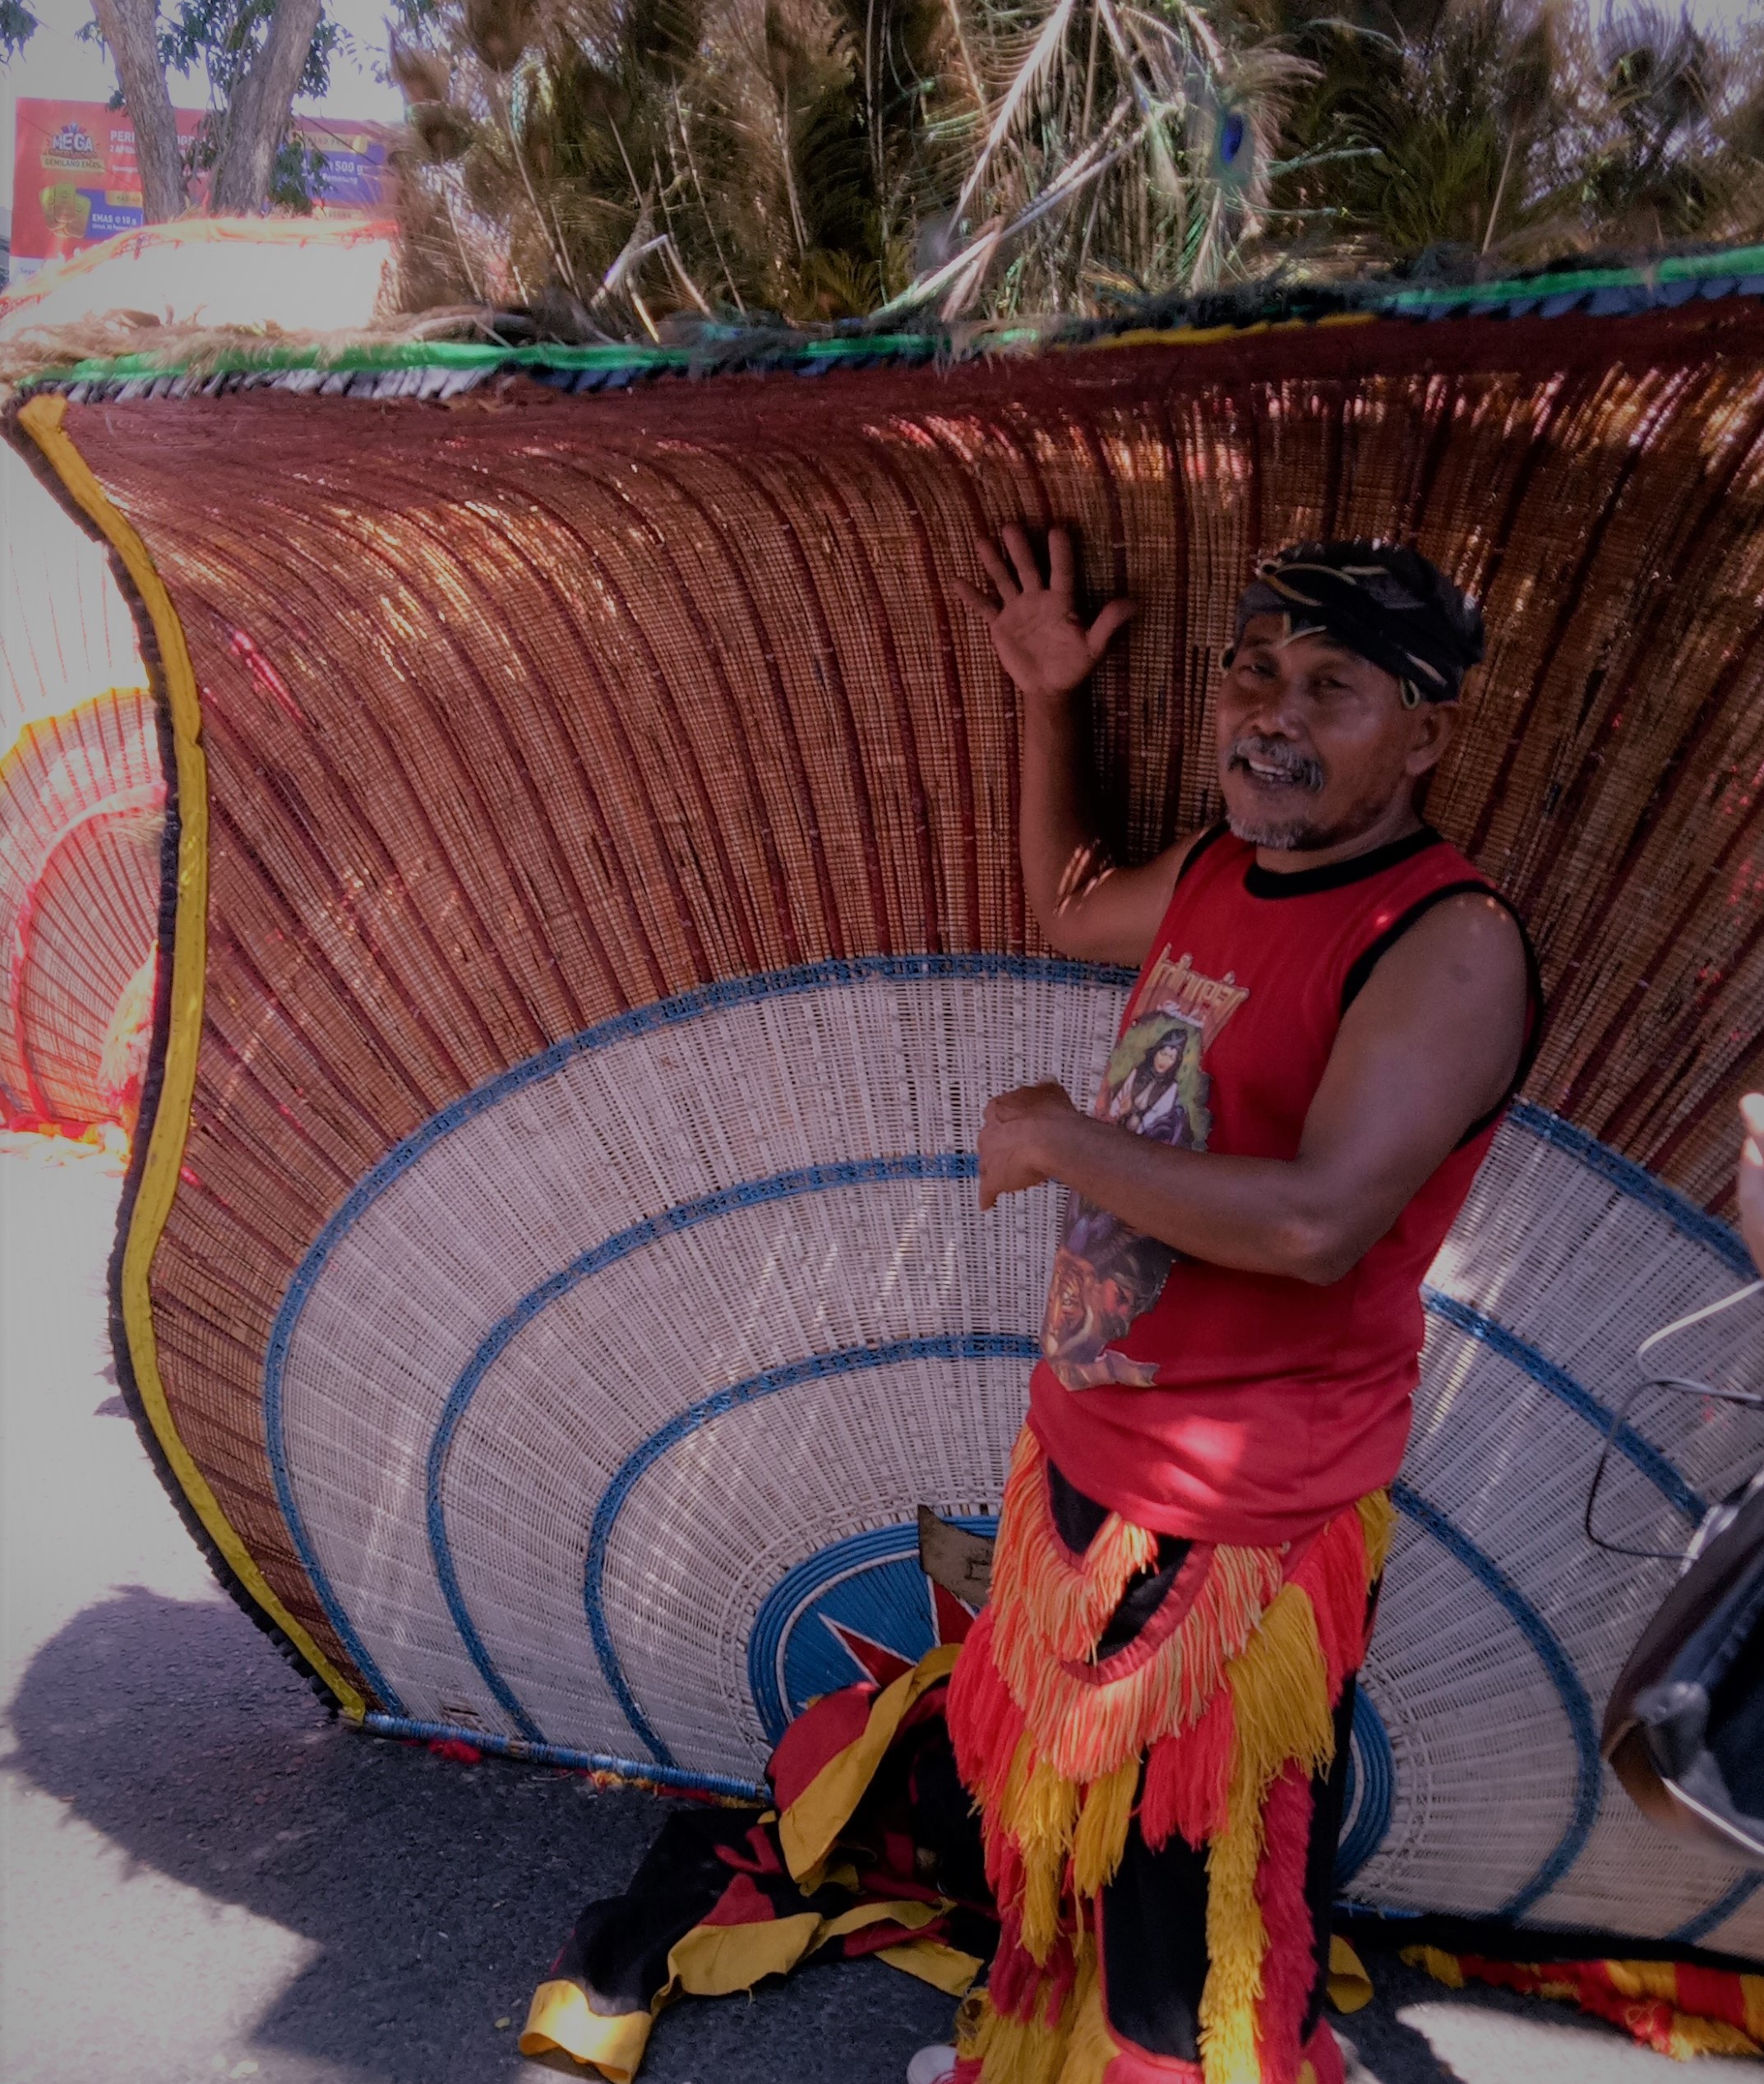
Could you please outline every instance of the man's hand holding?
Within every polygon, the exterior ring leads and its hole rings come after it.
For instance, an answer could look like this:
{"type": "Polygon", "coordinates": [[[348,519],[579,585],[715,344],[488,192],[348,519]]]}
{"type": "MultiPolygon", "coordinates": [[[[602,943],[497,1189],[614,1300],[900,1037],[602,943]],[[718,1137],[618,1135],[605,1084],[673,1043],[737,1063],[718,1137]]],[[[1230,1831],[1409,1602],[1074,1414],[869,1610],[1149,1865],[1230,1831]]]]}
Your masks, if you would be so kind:
{"type": "Polygon", "coordinates": [[[1009,565],[994,544],[982,538],[977,545],[977,554],[1000,597],[995,603],[958,576],[952,581],[958,597],[987,622],[995,652],[1007,674],[1030,703],[1052,701],[1071,692],[1089,677],[1113,637],[1134,613],[1134,603],[1124,598],[1107,603],[1087,628],[1077,613],[1074,551],[1069,533],[1056,527],[1048,533],[1048,578],[1044,585],[1036,552],[1024,529],[1013,523],[1002,532],[1009,565]]]}
{"type": "Polygon", "coordinates": [[[1002,1195],[1020,1192],[1045,1182],[1053,1176],[1050,1134],[1066,1121],[1081,1119],[1064,1088],[1056,1082],[1046,1082],[1000,1094],[989,1102],[978,1139],[980,1200],[982,1209],[991,1209],[1002,1195]]]}

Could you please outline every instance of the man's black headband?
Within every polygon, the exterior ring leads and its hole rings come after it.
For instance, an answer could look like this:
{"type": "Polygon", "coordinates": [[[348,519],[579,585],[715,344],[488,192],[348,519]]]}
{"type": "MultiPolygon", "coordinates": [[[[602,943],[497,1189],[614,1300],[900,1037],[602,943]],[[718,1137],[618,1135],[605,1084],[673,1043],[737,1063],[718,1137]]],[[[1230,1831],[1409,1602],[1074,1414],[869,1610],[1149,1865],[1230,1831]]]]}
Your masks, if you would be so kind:
{"type": "Polygon", "coordinates": [[[1484,627],[1479,608],[1425,557],[1412,549],[1362,540],[1292,544],[1263,562],[1237,604],[1234,646],[1225,659],[1227,666],[1251,619],[1272,614],[1284,618],[1288,635],[1324,633],[1399,681],[1405,705],[1457,700],[1465,674],[1484,657],[1484,627]]]}

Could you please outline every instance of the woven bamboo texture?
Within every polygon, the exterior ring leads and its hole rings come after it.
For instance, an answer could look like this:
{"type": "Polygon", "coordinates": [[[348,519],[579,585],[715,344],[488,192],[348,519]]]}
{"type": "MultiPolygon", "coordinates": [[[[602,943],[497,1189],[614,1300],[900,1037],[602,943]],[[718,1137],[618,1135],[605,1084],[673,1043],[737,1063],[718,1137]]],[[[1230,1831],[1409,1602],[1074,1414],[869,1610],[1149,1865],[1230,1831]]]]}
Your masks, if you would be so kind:
{"type": "Polygon", "coordinates": [[[68,711],[109,689],[142,687],[146,682],[130,612],[101,548],[81,531],[17,453],[0,446],[0,524],[6,552],[0,561],[0,756],[11,748],[25,724],[68,711]]]}
{"type": "Polygon", "coordinates": [[[0,764],[0,1113],[11,1124],[30,1122],[76,1130],[107,1121],[133,1125],[152,1012],[164,793],[157,720],[145,687],[115,690],[25,726],[0,764]]]}
{"type": "MultiPolygon", "coordinates": [[[[1210,694],[1236,591],[1257,551],[1300,535],[1374,533],[1412,539],[1484,598],[1492,643],[1429,810],[1529,914],[1554,1011],[1526,1098],[1439,1265],[1411,1486],[1356,1763],[1357,1892],[1376,1901],[1667,1931],[1764,1953],[1764,1919],[1736,1875],[1643,1839],[1586,1749],[1607,1683],[1665,1578],[1591,1556],[1572,1526],[1605,1410],[1642,1330],[1736,1282],[1726,1210],[1735,1096],[1757,1078],[1764,980],[1764,331],[1755,308],[1700,305],[1600,323],[1357,324],[972,365],[720,381],[583,399],[509,378],[441,407],[277,391],[67,405],[66,429],[164,579],[200,683],[210,820],[207,992],[182,1181],[152,1270],[153,1331],[174,1426],[247,1552],[323,1656],[390,1717],[741,1778],[792,1705],[945,1623],[907,1561],[916,1504],[977,1519],[993,1510],[1023,1393],[1055,1215],[1045,1193],[978,1217],[970,1154],[988,1093],[1036,1075],[1088,1087],[1106,1051],[1119,981],[1050,961],[1026,913],[1014,857],[1017,709],[947,582],[1005,520],[1075,527],[1093,592],[1131,591],[1142,612],[1096,686],[1094,761],[1120,846],[1141,856],[1211,812],[1210,694]]],[[[1620,1455],[1612,1509],[1644,1545],[1672,1536],[1759,1444],[1743,1416],[1644,1410],[1620,1455]]]]}

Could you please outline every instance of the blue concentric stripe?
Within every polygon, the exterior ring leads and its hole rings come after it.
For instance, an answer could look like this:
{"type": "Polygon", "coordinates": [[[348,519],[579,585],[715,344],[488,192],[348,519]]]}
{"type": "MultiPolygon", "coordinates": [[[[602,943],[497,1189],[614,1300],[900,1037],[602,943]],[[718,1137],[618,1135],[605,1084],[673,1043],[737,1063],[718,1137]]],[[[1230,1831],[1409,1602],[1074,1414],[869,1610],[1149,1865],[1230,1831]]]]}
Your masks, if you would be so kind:
{"type": "MultiPolygon", "coordinates": [[[[511,1067],[437,1113],[386,1154],[359,1182],[321,1230],[284,1294],[266,1353],[264,1382],[265,1442],[278,1498],[295,1550],[333,1628],[373,1692],[394,1712],[404,1713],[398,1695],[365,1647],[322,1568],[294,1495],[286,1444],[285,1377],[293,1340],[304,1308],[333,1254],[350,1229],[385,1192],[440,1141],[509,1097],[561,1071],[575,1057],[741,1005],[860,985],[871,980],[907,984],[944,979],[1017,978],[1057,986],[1123,988],[1132,981],[1128,971],[1060,960],[982,952],[956,955],[907,955],[826,962],[725,981],[615,1015],[511,1067]]],[[[1743,1250],[1732,1230],[1583,1131],[1527,1103],[1512,1110],[1514,1124],[1575,1158],[1625,1195],[1642,1201],[1737,1270],[1744,1270],[1743,1250]]],[[[437,1569],[451,1611],[459,1588],[437,1569]]]]}
{"type": "Polygon", "coordinates": [[[1716,1931],[1718,1928],[1746,1904],[1764,1885],[1764,1873],[1751,1872],[1740,1877],[1711,1905],[1679,1925],[1668,1936],[1674,1940],[1694,1945],[1716,1931]]]}
{"type": "MultiPolygon", "coordinates": [[[[533,1288],[495,1324],[452,1388],[431,1444],[427,1472],[427,1522],[430,1546],[444,1601],[469,1656],[491,1694],[529,1741],[543,1741],[543,1735],[494,1663],[471,1615],[457,1575],[446,1522],[443,1474],[459,1424],[487,1373],[520,1333],[546,1309],[590,1277],[669,1236],[743,1209],[793,1199],[805,1194],[903,1179],[950,1181],[976,1177],[978,1162],[972,1153],[949,1152],[806,1167],[735,1185],[672,1207],[603,1240],[533,1288]]],[[[1572,1377],[1498,1322],[1438,1290],[1422,1291],[1429,1310],[1497,1351],[1602,1434],[1613,1414],[1572,1377]]],[[[1621,1450],[1692,1521],[1701,1518],[1704,1504],[1665,1457],[1626,1426],[1617,1436],[1621,1450]]]]}
{"type": "Polygon", "coordinates": [[[1343,1891],[1376,1851],[1388,1832],[1393,1809],[1396,1777],[1394,1755],[1387,1728],[1362,1683],[1355,1687],[1351,1717],[1351,1783],[1348,1792],[1351,1823],[1338,1846],[1332,1884],[1337,1892],[1343,1891]]]}
{"type": "Polygon", "coordinates": [[[284,1293],[265,1353],[263,1401],[266,1450],[279,1504],[295,1551],[327,1618],[365,1681],[386,1707],[401,1717],[404,1705],[366,1647],[328,1578],[296,1498],[286,1448],[285,1377],[292,1342],[306,1305],[335,1251],[348,1233],[390,1187],[441,1141],[512,1095],[557,1074],[574,1060],[628,1040],[662,1032],[732,1008],[878,982],[907,984],[928,981],[1012,979],[1059,986],[1124,988],[1134,981],[1130,970],[1064,960],[979,951],[946,955],[912,954],[832,960],[723,981],[612,1016],[506,1070],[442,1109],[388,1151],[356,1185],[318,1232],[284,1293]]]}
{"type": "Polygon", "coordinates": [[[748,1378],[696,1402],[643,1442],[622,1463],[602,1496],[591,1527],[584,1573],[584,1606],[592,1640],[603,1675],[635,1733],[659,1763],[675,1763],[667,1746],[644,1716],[625,1676],[605,1614],[603,1581],[613,1529],[623,1507],[644,1473],[675,1445],[717,1418],[750,1402],[806,1383],[927,1359],[954,1361],[991,1358],[1032,1361],[1040,1354],[1039,1340],[1020,1334],[988,1332],[902,1340],[874,1347],[858,1347],[815,1356],[748,1378]]]}
{"type": "Polygon", "coordinates": [[[578,1771],[611,1773],[624,1779],[665,1788],[705,1792],[762,1804],[771,1799],[764,1784],[703,1772],[690,1772],[570,1747],[503,1737],[469,1726],[368,1712],[362,1725],[369,1733],[404,1740],[464,1743],[493,1755],[578,1771]]]}
{"type": "MultiPolygon", "coordinates": [[[[1425,1310],[1492,1350],[1553,1395],[1602,1435],[1609,1433],[1615,1414],[1565,1370],[1508,1328],[1474,1307],[1432,1287],[1425,1285],[1421,1292],[1425,1310]]],[[[1708,1504],[1665,1454],[1626,1424],[1618,1429],[1614,1444],[1692,1525],[1701,1521],[1708,1504]]]]}
{"type": "Polygon", "coordinates": [[[976,1177],[978,1161],[972,1153],[910,1154],[801,1168],[731,1186],[673,1206],[604,1239],[530,1291],[493,1326],[452,1387],[431,1443],[427,1464],[426,1509],[429,1543],[443,1597],[469,1656],[486,1685],[528,1741],[543,1742],[543,1735],[495,1665],[472,1617],[457,1576],[446,1521],[444,1478],[451,1446],[471,1402],[489,1370],[526,1325],[583,1282],[662,1240],[734,1213],[817,1192],[899,1181],[962,1181],[976,1177]]]}
{"type": "Polygon", "coordinates": [[[1398,1509],[1436,1540],[1484,1587],[1519,1628],[1550,1678],[1568,1721],[1576,1753],[1576,1795],[1570,1818],[1558,1842],[1535,1874],[1496,1913],[1517,1920],[1568,1872],[1582,1851],[1595,1821],[1600,1799],[1600,1758],[1591,1700],[1569,1657],[1552,1629],[1498,1565],[1438,1507],[1400,1480],[1392,1485],[1391,1495],[1398,1509]]]}
{"type": "Polygon", "coordinates": [[[1748,1252],[1739,1232],[1634,1161],[1604,1144],[1579,1126],[1532,1103],[1521,1102],[1511,1107],[1508,1118],[1517,1125],[1545,1144],[1569,1155],[1629,1199],[1637,1200],[1665,1218],[1680,1233],[1721,1259],[1730,1270],[1747,1280],[1755,1278],[1748,1252]]]}

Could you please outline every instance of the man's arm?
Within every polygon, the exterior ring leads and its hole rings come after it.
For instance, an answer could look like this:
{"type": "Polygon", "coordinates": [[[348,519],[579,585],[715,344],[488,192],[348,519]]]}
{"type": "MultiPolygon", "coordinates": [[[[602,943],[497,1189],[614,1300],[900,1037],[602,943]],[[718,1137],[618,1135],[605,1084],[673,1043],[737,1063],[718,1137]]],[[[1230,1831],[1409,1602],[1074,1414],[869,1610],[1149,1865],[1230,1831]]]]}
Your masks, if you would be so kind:
{"type": "Polygon", "coordinates": [[[1139,964],[1148,952],[1192,834],[1139,868],[1122,868],[1108,858],[1084,785],[1084,731],[1074,695],[1134,611],[1132,601],[1108,603],[1087,629],[1077,614],[1073,546],[1065,529],[1050,531],[1046,583],[1026,531],[1013,524],[1003,532],[1009,563],[989,541],[976,547],[1000,598],[995,604],[958,577],[953,583],[959,596],[986,620],[1000,662],[1023,695],[1024,725],[1019,841],[1027,896],[1046,938],[1058,951],[1078,959],[1139,964]]]}
{"type": "Polygon", "coordinates": [[[1171,1149],[1078,1112],[1057,1084],[1022,1088],[992,1102],[980,1139],[981,1206],[1047,1179],[1058,1180],[1143,1231],[1190,1256],[1225,1266],[1328,1284],[1341,1278],[1393,1224],[1405,1206],[1475,1121],[1502,1101],[1521,1058],[1526,1015],[1527,977],[1521,935],[1510,915],[1492,899],[1468,895],[1446,901],[1421,918],[1383,958],[1345,1017],[1293,1160],[1277,1161],[1171,1149]]]}

